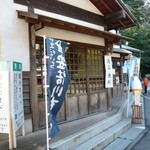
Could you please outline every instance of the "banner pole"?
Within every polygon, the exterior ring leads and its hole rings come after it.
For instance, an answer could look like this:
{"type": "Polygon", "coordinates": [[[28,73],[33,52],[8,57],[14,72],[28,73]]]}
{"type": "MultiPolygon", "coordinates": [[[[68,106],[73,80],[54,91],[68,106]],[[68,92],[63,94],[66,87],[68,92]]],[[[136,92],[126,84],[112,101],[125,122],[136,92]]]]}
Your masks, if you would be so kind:
{"type": "MultiPolygon", "coordinates": [[[[129,111],[130,97],[130,90],[131,78],[130,80],[131,74],[129,69],[128,72],[128,79],[129,83],[128,88],[128,93],[127,106],[127,118],[129,118],[129,111]]],[[[129,63],[131,66],[131,59],[129,63]]]]}
{"type": "Polygon", "coordinates": [[[129,105],[130,101],[129,103],[130,99],[130,73],[128,73],[129,78],[128,76],[129,83],[128,88],[128,93],[127,106],[127,118],[129,118],[129,105]]]}
{"type": "Polygon", "coordinates": [[[48,120],[49,115],[48,112],[48,106],[47,91],[47,87],[48,89],[47,82],[47,70],[46,63],[47,65],[46,61],[47,62],[46,47],[45,40],[46,40],[46,36],[44,36],[44,82],[45,96],[45,103],[46,117],[46,132],[47,146],[47,150],[49,150],[49,139],[50,141],[49,136],[49,127],[48,123],[49,125],[48,120]]]}

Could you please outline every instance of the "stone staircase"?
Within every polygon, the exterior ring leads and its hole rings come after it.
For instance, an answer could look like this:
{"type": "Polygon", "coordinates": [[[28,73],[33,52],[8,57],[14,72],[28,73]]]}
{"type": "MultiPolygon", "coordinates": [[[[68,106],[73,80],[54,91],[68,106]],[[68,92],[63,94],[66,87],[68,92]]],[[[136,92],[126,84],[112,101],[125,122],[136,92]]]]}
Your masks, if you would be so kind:
{"type": "Polygon", "coordinates": [[[129,119],[123,116],[125,116],[127,101],[124,101],[124,102],[118,112],[110,117],[109,117],[90,126],[76,133],[54,143],[50,145],[51,150],[93,150],[99,150],[103,149],[108,145],[114,141],[122,134],[128,129],[131,127],[131,118],[129,119]]]}

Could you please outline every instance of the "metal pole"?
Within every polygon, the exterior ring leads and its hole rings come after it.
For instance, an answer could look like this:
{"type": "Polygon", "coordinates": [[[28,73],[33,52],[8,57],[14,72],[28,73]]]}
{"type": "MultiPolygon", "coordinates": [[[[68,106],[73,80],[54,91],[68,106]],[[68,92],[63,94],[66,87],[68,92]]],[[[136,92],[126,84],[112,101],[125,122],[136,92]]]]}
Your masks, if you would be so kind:
{"type": "Polygon", "coordinates": [[[50,140],[49,136],[49,132],[48,129],[49,131],[48,118],[49,117],[48,110],[48,106],[47,91],[48,86],[47,83],[47,70],[46,63],[47,65],[46,61],[47,63],[47,58],[48,58],[46,54],[46,50],[45,46],[47,46],[45,44],[46,36],[44,36],[44,83],[45,97],[45,103],[46,117],[46,134],[47,146],[47,150],[49,150],[49,140],[50,140]]]}
{"type": "Polygon", "coordinates": [[[128,75],[129,84],[128,87],[128,92],[127,105],[127,119],[129,116],[129,107],[130,95],[130,72],[129,70],[128,75]]]}
{"type": "Polygon", "coordinates": [[[14,148],[13,137],[13,131],[14,133],[13,128],[12,119],[13,121],[12,116],[12,108],[11,93],[12,90],[10,89],[12,88],[11,77],[10,70],[11,72],[10,62],[7,62],[7,71],[9,72],[8,79],[9,94],[9,103],[8,101],[9,105],[9,149],[13,150],[12,149],[14,148]]]}

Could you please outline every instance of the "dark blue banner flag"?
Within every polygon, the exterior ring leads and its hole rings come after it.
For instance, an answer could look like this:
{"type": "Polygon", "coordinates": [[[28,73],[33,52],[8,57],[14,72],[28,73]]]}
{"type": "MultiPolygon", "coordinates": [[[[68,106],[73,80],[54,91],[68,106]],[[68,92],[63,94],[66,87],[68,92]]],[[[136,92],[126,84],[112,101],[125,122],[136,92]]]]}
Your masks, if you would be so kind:
{"type": "Polygon", "coordinates": [[[68,73],[67,65],[65,59],[65,49],[67,45],[67,43],[66,42],[50,38],[46,38],[46,48],[47,56],[49,56],[48,63],[48,68],[47,66],[48,72],[48,80],[49,88],[48,92],[49,102],[50,122],[52,123],[52,127],[50,135],[51,138],[53,138],[59,130],[56,119],[56,116],[62,105],[65,98],[65,95],[68,88],[69,81],[70,81],[68,73]]]}

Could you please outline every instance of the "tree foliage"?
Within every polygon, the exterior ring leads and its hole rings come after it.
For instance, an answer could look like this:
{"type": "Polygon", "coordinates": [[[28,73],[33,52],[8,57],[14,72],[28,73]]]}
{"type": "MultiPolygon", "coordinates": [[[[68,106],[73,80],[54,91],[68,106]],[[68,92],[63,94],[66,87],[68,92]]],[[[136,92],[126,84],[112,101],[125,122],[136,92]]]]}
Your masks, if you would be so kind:
{"type": "Polygon", "coordinates": [[[121,31],[122,35],[133,38],[134,40],[130,42],[129,41],[129,46],[131,46],[133,47],[141,50],[144,51],[141,58],[141,75],[144,76],[144,74],[150,74],[150,4],[147,2],[146,4],[144,0],[124,0],[124,2],[126,5],[130,10],[138,21],[139,25],[140,26],[136,27],[129,28],[125,30],[121,31]]]}
{"type": "Polygon", "coordinates": [[[124,2],[132,13],[133,13],[135,17],[138,21],[140,24],[143,20],[144,14],[142,12],[142,6],[144,6],[144,0],[123,0],[124,2]]]}
{"type": "Polygon", "coordinates": [[[145,3],[144,8],[143,6],[141,10],[144,15],[143,14],[143,19],[141,20],[143,20],[142,24],[143,24],[145,28],[150,28],[150,1],[147,1],[147,3],[145,3]]]}

